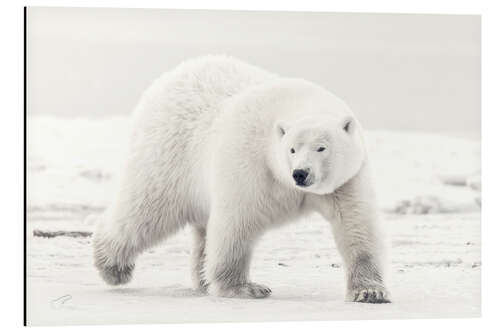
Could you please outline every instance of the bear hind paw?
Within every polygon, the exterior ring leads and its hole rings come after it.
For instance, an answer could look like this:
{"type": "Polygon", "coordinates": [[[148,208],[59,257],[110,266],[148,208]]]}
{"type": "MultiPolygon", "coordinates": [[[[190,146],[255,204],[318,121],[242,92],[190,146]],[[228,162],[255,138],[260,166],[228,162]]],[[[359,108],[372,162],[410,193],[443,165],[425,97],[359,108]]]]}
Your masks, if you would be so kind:
{"type": "Polygon", "coordinates": [[[130,265],[122,267],[117,266],[119,265],[112,266],[105,266],[99,268],[101,276],[105,281],[107,283],[111,285],[119,285],[128,283],[131,280],[134,267],[134,265],[130,265]]]}

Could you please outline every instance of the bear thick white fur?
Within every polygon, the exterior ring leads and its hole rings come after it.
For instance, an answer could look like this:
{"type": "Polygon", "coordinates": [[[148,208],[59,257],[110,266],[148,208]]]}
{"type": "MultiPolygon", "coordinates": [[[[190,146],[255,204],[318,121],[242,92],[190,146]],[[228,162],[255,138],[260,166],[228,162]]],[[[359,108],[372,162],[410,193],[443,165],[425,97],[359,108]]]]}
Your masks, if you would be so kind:
{"type": "Polygon", "coordinates": [[[134,113],[134,129],[130,140],[128,157],[118,193],[97,228],[94,238],[95,264],[105,281],[114,285],[126,283],[130,280],[136,258],[140,253],[177,232],[187,224],[193,228],[192,277],[195,288],[226,297],[266,297],[272,292],[268,287],[249,281],[249,268],[253,247],[260,236],[268,229],[296,219],[314,211],[318,212],[331,224],[337,245],[344,261],[347,283],[347,300],[376,303],[389,302],[389,295],[385,285],[383,248],[360,125],[346,104],[334,95],[315,84],[299,79],[283,78],[229,57],[221,56],[208,56],[185,62],[159,78],[143,95],[134,113]]]}

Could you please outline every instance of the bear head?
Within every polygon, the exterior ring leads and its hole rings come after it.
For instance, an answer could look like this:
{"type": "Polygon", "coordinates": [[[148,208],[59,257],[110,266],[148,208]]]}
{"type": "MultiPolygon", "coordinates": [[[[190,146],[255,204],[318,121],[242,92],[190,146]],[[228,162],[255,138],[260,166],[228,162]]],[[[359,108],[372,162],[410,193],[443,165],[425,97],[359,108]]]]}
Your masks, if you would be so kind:
{"type": "Polygon", "coordinates": [[[277,121],[275,125],[275,133],[278,147],[275,151],[281,179],[288,185],[301,191],[319,194],[325,194],[333,192],[358,173],[364,160],[365,152],[361,136],[359,125],[354,117],[350,115],[340,117],[303,117],[290,122],[277,121]]]}

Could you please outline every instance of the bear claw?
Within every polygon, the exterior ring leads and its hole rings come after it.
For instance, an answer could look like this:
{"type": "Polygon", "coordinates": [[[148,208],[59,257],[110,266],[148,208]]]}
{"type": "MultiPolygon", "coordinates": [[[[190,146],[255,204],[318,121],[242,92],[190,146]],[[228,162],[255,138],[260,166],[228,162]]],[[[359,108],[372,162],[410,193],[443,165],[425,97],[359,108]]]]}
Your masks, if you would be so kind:
{"type": "Polygon", "coordinates": [[[376,288],[367,288],[363,289],[359,289],[352,292],[349,300],[354,302],[369,303],[391,303],[388,293],[384,290],[376,288]]]}
{"type": "Polygon", "coordinates": [[[249,298],[264,298],[270,296],[272,292],[271,289],[266,286],[254,283],[249,282],[244,284],[235,286],[227,287],[220,287],[216,288],[215,284],[209,284],[209,291],[212,295],[224,297],[249,298]]]}
{"type": "Polygon", "coordinates": [[[272,292],[270,288],[266,287],[266,286],[253,283],[248,283],[242,288],[245,293],[254,298],[264,298],[270,296],[272,292]]]}

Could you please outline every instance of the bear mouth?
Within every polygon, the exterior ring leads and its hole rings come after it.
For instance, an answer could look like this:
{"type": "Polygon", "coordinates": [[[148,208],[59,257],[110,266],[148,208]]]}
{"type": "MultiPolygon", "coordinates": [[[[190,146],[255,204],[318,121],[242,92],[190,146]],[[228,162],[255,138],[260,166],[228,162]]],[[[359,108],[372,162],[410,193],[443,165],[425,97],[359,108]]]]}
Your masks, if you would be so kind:
{"type": "Polygon", "coordinates": [[[299,187],[306,188],[304,187],[308,187],[313,184],[300,183],[296,183],[297,186],[299,187]]]}

